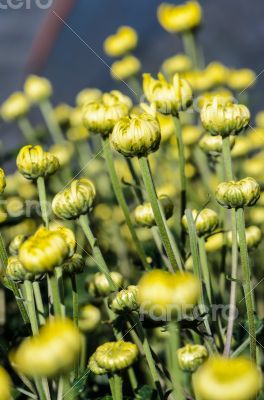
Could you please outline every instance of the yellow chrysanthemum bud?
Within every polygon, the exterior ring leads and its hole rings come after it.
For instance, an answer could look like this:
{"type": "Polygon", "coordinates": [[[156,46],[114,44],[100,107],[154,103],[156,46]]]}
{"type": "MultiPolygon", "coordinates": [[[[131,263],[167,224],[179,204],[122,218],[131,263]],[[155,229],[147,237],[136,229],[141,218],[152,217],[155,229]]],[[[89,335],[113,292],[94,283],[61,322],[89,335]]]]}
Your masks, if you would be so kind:
{"type": "Polygon", "coordinates": [[[138,349],[136,345],[129,342],[120,341],[116,342],[109,342],[105,343],[97,348],[96,352],[94,354],[94,358],[99,367],[104,369],[108,372],[113,373],[117,371],[123,370],[127,368],[133,364],[136,360],[138,355],[138,349]]]}
{"type": "MultiPolygon", "coordinates": [[[[103,274],[99,272],[97,273],[96,273],[92,281],[88,286],[88,290],[90,290],[90,285],[92,285],[94,290],[95,290],[95,294],[106,297],[107,296],[112,292],[111,287],[110,289],[109,283],[107,279],[104,274],[103,274]]],[[[121,288],[124,284],[124,279],[122,275],[118,272],[110,272],[110,276],[114,283],[117,288],[121,288]]]]}
{"type": "Polygon", "coordinates": [[[9,253],[13,256],[19,255],[18,254],[19,249],[22,244],[26,239],[26,236],[21,234],[16,236],[12,239],[12,240],[9,245],[9,253]]]}
{"type": "Polygon", "coordinates": [[[88,139],[90,135],[89,131],[88,130],[85,126],[75,126],[70,128],[69,128],[66,133],[67,139],[72,142],[84,141],[88,139]]]}
{"type": "Polygon", "coordinates": [[[5,273],[8,280],[9,279],[19,282],[23,282],[26,280],[34,281],[36,279],[36,275],[30,272],[29,272],[25,269],[20,261],[17,256],[12,256],[8,258],[8,261],[5,273]]]}
{"type": "Polygon", "coordinates": [[[201,8],[198,2],[194,1],[189,1],[181,5],[178,5],[163,3],[158,7],[157,14],[159,22],[163,28],[169,32],[173,33],[177,32],[182,32],[193,29],[200,25],[202,17],[202,13],[201,8]]]}
{"type": "MultiPolygon", "coordinates": [[[[257,247],[261,241],[262,239],[262,233],[260,228],[256,226],[250,226],[245,229],[246,241],[248,249],[253,249],[257,247]]],[[[232,233],[230,230],[227,235],[227,243],[229,247],[232,247],[232,233]]],[[[239,236],[237,239],[239,246],[239,236]]]]}
{"type": "Polygon", "coordinates": [[[82,256],[78,254],[74,254],[72,257],[66,260],[65,261],[62,265],[62,270],[64,275],[70,276],[76,274],[82,273],[84,269],[85,265],[85,261],[83,257],[82,256]]]}
{"type": "Polygon", "coordinates": [[[114,293],[109,297],[108,302],[109,308],[113,310],[117,314],[125,312],[136,311],[138,308],[137,296],[138,290],[137,286],[130,285],[125,289],[121,290],[120,292],[114,293]]]}
{"type": "Polygon", "coordinates": [[[178,362],[181,369],[185,371],[192,372],[196,371],[199,366],[204,363],[204,362],[208,357],[208,352],[205,346],[201,345],[197,345],[187,344],[187,345],[177,350],[177,352],[178,362]]]}
{"type": "Polygon", "coordinates": [[[39,335],[25,339],[20,345],[17,350],[10,354],[12,366],[21,373],[33,378],[37,376],[44,377],[52,377],[69,371],[73,366],[79,354],[81,347],[81,337],[80,333],[71,320],[67,319],[54,319],[48,321],[40,330],[39,335]]]}
{"type": "Polygon", "coordinates": [[[26,80],[24,86],[24,90],[26,95],[32,104],[33,103],[40,103],[45,100],[46,100],[51,97],[53,90],[52,91],[52,86],[49,80],[45,78],[34,75],[30,75],[26,80]]]}
{"type": "Polygon", "coordinates": [[[184,79],[188,82],[194,92],[202,92],[207,91],[212,89],[214,85],[210,75],[208,74],[207,70],[190,70],[192,71],[187,71],[181,74],[184,79]]]}
{"type": "Polygon", "coordinates": [[[137,46],[138,40],[137,32],[132,28],[128,26],[121,26],[114,35],[108,36],[104,43],[104,50],[107,55],[111,57],[120,57],[134,49],[137,46]]]}
{"type": "Polygon", "coordinates": [[[50,147],[49,152],[55,156],[58,160],[61,167],[63,167],[69,164],[73,157],[74,153],[74,147],[72,143],[65,141],[65,142],[58,144],[54,144],[54,145],[50,147]]]}
{"type": "MultiPolygon", "coordinates": [[[[212,232],[217,228],[219,221],[219,219],[217,213],[210,209],[206,208],[200,211],[196,210],[192,210],[192,215],[195,223],[197,235],[199,236],[203,236],[212,232]]],[[[187,220],[186,216],[184,215],[182,219],[182,223],[187,232],[188,231],[188,227],[187,220]]]]}
{"type": "Polygon", "coordinates": [[[86,88],[79,92],[76,98],[76,105],[81,108],[84,107],[89,104],[97,101],[101,99],[102,94],[101,90],[94,88],[86,88]]]}
{"type": "Polygon", "coordinates": [[[3,193],[6,186],[6,181],[5,174],[2,168],[0,168],[0,194],[3,193]]]}
{"type": "Polygon", "coordinates": [[[226,104],[233,103],[234,103],[234,97],[231,91],[230,91],[226,89],[218,89],[220,90],[215,90],[210,92],[206,92],[200,95],[198,99],[197,104],[200,110],[202,109],[204,105],[208,103],[212,103],[215,98],[217,98],[218,103],[226,104]]]}
{"type": "Polygon", "coordinates": [[[121,80],[120,79],[125,81],[139,73],[141,69],[141,64],[139,59],[132,55],[129,55],[124,57],[124,58],[113,63],[111,67],[111,77],[117,80],[121,80]]]}
{"type": "Polygon", "coordinates": [[[42,227],[32,236],[23,243],[20,247],[18,256],[20,261],[23,265],[29,272],[36,273],[48,272],[52,271],[57,266],[61,265],[68,256],[70,252],[69,247],[62,234],[57,231],[50,231],[43,227],[42,227]]]}
{"type": "MultiPolygon", "coordinates": [[[[134,214],[135,222],[139,225],[147,227],[151,227],[156,225],[156,223],[152,207],[150,203],[144,203],[144,204],[137,206],[135,210],[134,209],[134,214]]],[[[173,203],[169,197],[165,195],[164,195],[159,198],[159,201],[164,212],[165,218],[168,219],[173,215],[173,207],[174,209],[173,203]]]]}
{"type": "Polygon", "coordinates": [[[202,132],[200,127],[198,126],[190,125],[186,125],[182,127],[182,134],[183,142],[185,146],[191,146],[195,144],[196,144],[200,137],[202,132]]]}
{"type": "Polygon", "coordinates": [[[220,135],[225,137],[231,134],[235,134],[239,132],[248,126],[250,117],[250,113],[247,107],[243,105],[239,104],[221,104],[216,97],[211,103],[206,103],[201,111],[201,120],[203,124],[204,128],[214,135],[220,135]]]}
{"type": "Polygon", "coordinates": [[[89,369],[94,373],[92,374],[98,375],[102,375],[107,374],[107,370],[104,368],[100,367],[95,358],[95,353],[90,357],[88,365],[88,369],[89,369]]]}
{"type": "Polygon", "coordinates": [[[218,185],[216,192],[216,199],[223,207],[230,208],[236,208],[253,206],[257,201],[260,195],[260,187],[258,183],[252,177],[248,177],[236,182],[232,181],[228,182],[223,182],[218,185]]]}
{"type": "Polygon", "coordinates": [[[29,145],[25,146],[20,150],[16,160],[17,167],[19,171],[25,178],[30,179],[36,179],[40,177],[46,177],[53,174],[57,171],[60,166],[59,161],[56,156],[50,153],[43,150],[41,146],[33,146],[29,145]]]}
{"type": "Polygon", "coordinates": [[[207,238],[205,244],[205,248],[208,253],[213,253],[218,250],[219,250],[223,247],[224,243],[224,237],[223,233],[219,232],[217,233],[215,233],[207,238]]]}
{"type": "MultiPolygon", "coordinates": [[[[217,156],[221,154],[222,153],[223,139],[221,135],[212,136],[211,134],[204,134],[200,141],[199,142],[199,146],[204,152],[213,156],[217,156]]],[[[231,135],[230,138],[230,147],[233,148],[235,144],[236,139],[235,137],[231,135]]]]}
{"type": "Polygon", "coordinates": [[[136,157],[147,156],[148,154],[157,150],[159,146],[161,138],[160,126],[156,118],[146,113],[139,115],[132,115],[128,117],[121,118],[116,124],[111,135],[111,143],[116,150],[127,157],[136,157]]]}
{"type": "Polygon", "coordinates": [[[50,225],[49,229],[52,231],[59,233],[63,238],[67,244],[69,250],[68,257],[72,257],[75,253],[77,245],[75,235],[73,231],[65,226],[61,225],[56,221],[50,225]]]}
{"type": "Polygon", "coordinates": [[[192,67],[192,62],[190,58],[187,55],[183,54],[178,54],[176,55],[166,59],[163,63],[161,68],[163,72],[166,76],[171,77],[176,73],[181,73],[190,70],[192,67]]]}
{"type": "Polygon", "coordinates": [[[250,400],[255,399],[262,385],[261,373],[256,365],[251,361],[242,357],[235,358],[213,357],[215,358],[210,358],[197,370],[193,376],[193,386],[196,397],[200,400],[250,400]]]}
{"type": "Polygon", "coordinates": [[[87,213],[92,206],[96,194],[94,185],[91,181],[85,178],[72,181],[70,187],[65,189],[57,194],[54,198],[52,202],[52,210],[56,216],[62,219],[75,219],[82,215],[87,213]]]}
{"type": "Polygon", "coordinates": [[[153,270],[142,277],[138,285],[138,300],[140,307],[140,312],[145,314],[146,313],[153,318],[159,318],[163,320],[170,318],[182,309],[187,310],[192,309],[195,305],[198,299],[200,291],[200,286],[196,277],[189,273],[176,273],[174,274],[160,270],[153,270]]]}
{"type": "Polygon", "coordinates": [[[172,83],[167,82],[163,75],[159,72],[157,80],[153,78],[150,74],[143,74],[143,87],[145,95],[149,102],[154,104],[157,110],[163,114],[167,114],[178,115],[179,111],[186,110],[192,103],[193,98],[192,95],[192,90],[190,86],[186,80],[179,77],[179,74],[175,74],[173,78],[172,83]]]}
{"type": "Polygon", "coordinates": [[[54,109],[54,116],[58,124],[63,127],[66,127],[69,123],[70,116],[72,109],[69,105],[65,103],[60,103],[62,104],[58,104],[54,109]]]}
{"type": "Polygon", "coordinates": [[[226,83],[228,79],[229,73],[229,69],[219,62],[212,62],[207,66],[206,71],[210,79],[212,82],[213,86],[224,86],[226,83]]]}
{"type": "Polygon", "coordinates": [[[256,76],[255,72],[249,69],[240,69],[236,70],[232,70],[229,72],[228,79],[228,84],[231,89],[238,91],[242,91],[247,89],[254,85],[256,81],[256,76]]]}
{"type": "Polygon", "coordinates": [[[1,396],[1,400],[11,400],[12,398],[11,390],[12,386],[12,382],[10,377],[9,375],[4,368],[0,366],[0,378],[1,396]]]}
{"type": "Polygon", "coordinates": [[[175,125],[173,119],[174,118],[170,115],[166,115],[159,113],[157,113],[157,118],[160,125],[161,137],[161,143],[165,142],[171,138],[175,133],[175,125]]]}
{"type": "Polygon", "coordinates": [[[29,101],[28,100],[24,94],[20,92],[15,92],[2,104],[1,111],[1,115],[4,120],[8,122],[14,121],[19,119],[23,117],[28,114],[30,107],[29,101]]]}
{"type": "Polygon", "coordinates": [[[84,110],[83,118],[84,124],[91,132],[98,133],[102,135],[108,135],[113,129],[116,123],[123,117],[127,116],[131,107],[132,107],[132,103],[128,96],[124,96],[120,91],[112,91],[109,93],[104,93],[100,101],[88,104],[84,110]]]}
{"type": "Polygon", "coordinates": [[[99,324],[101,320],[101,314],[100,309],[91,304],[84,305],[86,306],[81,307],[79,319],[79,325],[80,329],[84,332],[90,332],[95,330],[99,324]]]}

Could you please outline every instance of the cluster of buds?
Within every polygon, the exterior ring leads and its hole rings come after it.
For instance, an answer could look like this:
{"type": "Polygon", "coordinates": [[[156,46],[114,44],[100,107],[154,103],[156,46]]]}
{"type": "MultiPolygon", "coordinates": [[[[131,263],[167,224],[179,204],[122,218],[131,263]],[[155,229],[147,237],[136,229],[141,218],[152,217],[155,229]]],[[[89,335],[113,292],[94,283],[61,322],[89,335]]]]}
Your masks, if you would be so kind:
{"type": "MultiPolygon", "coordinates": [[[[98,272],[94,275],[93,279],[89,282],[87,287],[90,294],[94,296],[94,297],[99,295],[100,296],[107,297],[112,291],[109,282],[103,273],[98,272]]],[[[110,272],[110,276],[116,287],[118,289],[122,288],[124,284],[124,279],[122,275],[118,272],[110,272]]]]}
{"type": "MultiPolygon", "coordinates": [[[[199,212],[198,210],[194,210],[193,209],[192,214],[196,228],[197,235],[200,236],[204,236],[204,235],[212,233],[217,227],[219,223],[219,219],[217,213],[211,209],[205,208],[199,212]]],[[[187,232],[188,231],[188,227],[187,220],[186,216],[184,215],[182,219],[182,223],[187,232]]]]}
{"type": "Polygon", "coordinates": [[[208,352],[205,346],[201,345],[197,345],[187,344],[187,345],[177,350],[177,356],[179,365],[181,369],[185,371],[192,372],[196,371],[199,366],[204,363],[204,362],[208,357],[208,352]]]}
{"type": "Polygon", "coordinates": [[[139,307],[137,299],[138,290],[137,286],[131,285],[126,288],[116,293],[111,294],[108,299],[108,304],[110,309],[112,309],[115,313],[120,314],[127,312],[136,311],[139,307]]]}
{"type": "Polygon", "coordinates": [[[97,349],[90,359],[88,366],[94,374],[98,375],[109,373],[114,373],[126,369],[132,365],[136,361],[138,354],[138,349],[136,345],[129,342],[120,341],[116,342],[109,342],[105,343],[97,348],[97,349]]]}
{"type": "MultiPolygon", "coordinates": [[[[144,204],[137,206],[135,210],[134,211],[134,215],[135,221],[138,225],[148,227],[152,227],[156,225],[156,223],[152,207],[150,203],[144,203],[144,204]]],[[[163,195],[159,197],[159,201],[162,208],[164,212],[165,218],[168,219],[173,215],[173,208],[174,208],[172,200],[167,196],[163,195]]]]}
{"type": "Polygon", "coordinates": [[[260,196],[260,187],[256,180],[250,177],[248,177],[236,182],[234,181],[227,182],[223,182],[218,185],[216,192],[216,199],[218,203],[227,208],[240,208],[253,206],[256,203],[260,196]]]}

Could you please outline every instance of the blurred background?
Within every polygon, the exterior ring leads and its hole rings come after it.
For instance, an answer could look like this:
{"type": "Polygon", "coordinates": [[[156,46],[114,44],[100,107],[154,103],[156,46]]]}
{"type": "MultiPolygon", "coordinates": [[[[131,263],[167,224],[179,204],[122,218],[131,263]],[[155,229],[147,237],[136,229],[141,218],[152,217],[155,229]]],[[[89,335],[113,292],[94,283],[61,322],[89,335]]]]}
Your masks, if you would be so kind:
{"type": "MultiPolygon", "coordinates": [[[[50,79],[54,86],[53,104],[63,101],[72,104],[78,91],[85,87],[98,87],[103,90],[117,88],[127,93],[127,88],[123,83],[113,82],[108,71],[112,61],[105,56],[102,46],[105,37],[115,32],[119,25],[132,25],[138,32],[140,41],[135,53],[142,61],[143,71],[155,73],[164,59],[182,50],[181,43],[178,37],[169,34],[160,27],[156,17],[156,9],[162,0],[143,1],[101,0],[0,0],[0,98],[1,102],[11,93],[22,88],[25,75],[31,72],[42,74],[50,79]],[[17,9],[9,7],[9,3],[17,5],[17,9]]],[[[203,46],[206,63],[217,59],[230,67],[242,68],[247,67],[253,69],[259,77],[256,84],[250,91],[251,110],[253,114],[261,108],[264,89],[264,60],[262,46],[264,35],[264,0],[256,0],[250,4],[244,0],[225,0],[217,1],[205,0],[200,2],[203,8],[204,20],[203,26],[199,34],[199,41],[203,46]]],[[[3,125],[0,130],[1,139],[9,149],[19,138],[18,133],[14,128],[3,125]]],[[[181,1],[170,1],[176,3],[181,1]]]]}

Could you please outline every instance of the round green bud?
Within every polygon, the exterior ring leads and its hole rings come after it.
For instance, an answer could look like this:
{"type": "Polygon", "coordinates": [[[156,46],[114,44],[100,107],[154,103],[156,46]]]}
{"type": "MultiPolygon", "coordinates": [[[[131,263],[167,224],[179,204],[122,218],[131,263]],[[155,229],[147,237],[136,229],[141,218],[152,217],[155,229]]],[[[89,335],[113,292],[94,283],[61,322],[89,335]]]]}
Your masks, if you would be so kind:
{"type": "Polygon", "coordinates": [[[177,356],[179,365],[182,370],[190,372],[194,372],[208,357],[208,352],[205,346],[201,345],[195,345],[189,344],[177,350],[177,356]]]}
{"type": "MultiPolygon", "coordinates": [[[[212,136],[211,134],[206,134],[200,139],[199,144],[199,146],[205,153],[213,156],[217,156],[221,154],[222,152],[223,139],[221,135],[212,136]]],[[[235,143],[235,138],[232,134],[230,137],[230,145],[232,149],[235,143]]]]}
{"type": "MultiPolygon", "coordinates": [[[[254,226],[250,226],[245,229],[246,240],[247,246],[249,250],[256,248],[258,246],[262,239],[262,233],[260,228],[256,226],[252,225],[254,226]]],[[[230,230],[227,234],[227,243],[229,247],[232,247],[232,233],[230,230]]],[[[239,235],[237,238],[238,244],[239,246],[240,244],[239,239],[239,235]]]]}
{"type": "Polygon", "coordinates": [[[26,236],[22,234],[15,236],[12,240],[9,245],[9,253],[13,256],[14,256],[18,255],[19,249],[22,244],[26,239],[26,236]]]}
{"type": "Polygon", "coordinates": [[[134,311],[138,310],[137,296],[138,290],[137,286],[132,285],[127,287],[127,289],[124,289],[119,292],[111,294],[109,298],[108,297],[108,302],[109,308],[113,310],[117,314],[125,312],[134,311]]]}
{"type": "Polygon", "coordinates": [[[254,205],[257,201],[260,195],[260,187],[258,183],[253,178],[249,177],[236,182],[235,181],[225,182],[220,183],[217,188],[216,193],[216,199],[223,207],[230,208],[237,208],[246,207],[254,205]]]}
{"type": "MultiPolygon", "coordinates": [[[[217,228],[219,221],[219,219],[217,213],[210,209],[206,208],[200,211],[197,210],[193,210],[192,213],[196,228],[197,235],[199,236],[203,236],[212,232],[217,228]]],[[[187,220],[186,216],[184,215],[182,219],[182,223],[186,231],[188,231],[188,227],[187,220]]]]}
{"type": "MultiPolygon", "coordinates": [[[[156,225],[156,223],[152,207],[150,203],[145,203],[142,205],[137,206],[135,210],[134,209],[134,214],[135,222],[139,225],[147,227],[151,227],[156,225]]],[[[167,219],[169,219],[173,214],[173,208],[174,208],[172,200],[167,196],[163,195],[159,197],[159,201],[164,212],[166,220],[167,219]]]]}
{"type": "Polygon", "coordinates": [[[12,280],[16,282],[23,282],[26,280],[34,281],[37,277],[36,274],[30,272],[25,269],[22,264],[19,260],[19,258],[15,256],[8,257],[8,261],[5,273],[6,273],[6,278],[12,280]]]}
{"type": "Polygon", "coordinates": [[[71,258],[67,259],[62,265],[62,270],[64,275],[65,274],[67,276],[71,276],[77,274],[79,274],[83,272],[85,266],[85,262],[84,258],[80,255],[78,254],[74,254],[71,258]]]}
{"type": "MultiPolygon", "coordinates": [[[[109,295],[112,291],[110,287],[109,283],[107,279],[103,273],[97,272],[99,273],[96,273],[92,282],[92,287],[94,284],[94,289],[97,294],[105,297],[109,295]]],[[[112,279],[114,283],[117,288],[121,288],[124,284],[124,279],[122,275],[118,272],[110,272],[110,276],[112,279]]]]}
{"type": "Polygon", "coordinates": [[[98,347],[94,355],[94,358],[99,367],[105,369],[107,372],[114,373],[118,371],[123,370],[129,367],[136,361],[138,354],[138,349],[136,345],[129,342],[119,341],[117,342],[108,342],[98,347]]]}
{"type": "Polygon", "coordinates": [[[79,326],[82,332],[90,332],[95,330],[99,324],[101,320],[101,314],[100,309],[91,304],[88,304],[81,307],[79,319],[79,326]]]}

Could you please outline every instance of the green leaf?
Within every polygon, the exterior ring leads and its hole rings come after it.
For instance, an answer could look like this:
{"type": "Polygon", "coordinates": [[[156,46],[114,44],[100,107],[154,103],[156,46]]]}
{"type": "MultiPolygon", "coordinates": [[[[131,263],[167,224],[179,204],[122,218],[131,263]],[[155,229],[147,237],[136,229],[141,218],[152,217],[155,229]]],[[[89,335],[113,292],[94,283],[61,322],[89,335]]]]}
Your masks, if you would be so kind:
{"type": "Polygon", "coordinates": [[[155,391],[149,386],[147,385],[143,385],[138,391],[136,395],[136,400],[152,400],[156,399],[155,391]]]}

